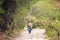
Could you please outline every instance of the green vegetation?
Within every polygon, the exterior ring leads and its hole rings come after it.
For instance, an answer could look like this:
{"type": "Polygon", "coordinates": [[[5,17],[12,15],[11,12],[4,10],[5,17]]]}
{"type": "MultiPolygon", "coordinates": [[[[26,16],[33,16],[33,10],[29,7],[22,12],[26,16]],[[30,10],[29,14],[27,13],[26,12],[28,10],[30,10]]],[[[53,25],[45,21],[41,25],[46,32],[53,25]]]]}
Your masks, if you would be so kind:
{"type": "Polygon", "coordinates": [[[3,0],[0,0],[0,14],[4,13],[4,11],[2,7],[1,6],[3,2],[3,0]]]}
{"type": "Polygon", "coordinates": [[[26,20],[25,20],[29,10],[30,10],[31,5],[40,0],[16,0],[17,4],[17,6],[16,15],[14,15],[14,19],[13,24],[19,29],[20,29],[24,28],[26,24],[26,20]]]}
{"type": "MultiPolygon", "coordinates": [[[[2,4],[3,4],[4,0],[0,0],[0,14],[4,14],[6,16],[5,14],[6,11],[8,16],[7,16],[7,20],[9,20],[10,19],[11,20],[9,17],[11,17],[12,15],[13,21],[11,21],[11,25],[8,26],[12,26],[13,29],[14,29],[14,32],[15,30],[20,30],[23,29],[27,23],[27,20],[28,18],[27,18],[27,15],[30,19],[32,19],[33,22],[33,27],[45,28],[47,30],[47,34],[49,37],[53,38],[53,37],[59,37],[60,36],[60,8],[59,7],[57,7],[58,4],[56,4],[57,2],[56,0],[15,0],[17,2],[15,4],[16,5],[16,9],[14,9],[15,12],[13,12],[11,10],[14,10],[12,9],[13,7],[10,8],[8,7],[9,10],[5,11],[4,8],[2,7],[2,4]],[[13,26],[15,27],[13,28],[13,26]],[[10,15],[10,14],[12,14],[10,15]],[[11,13],[12,12],[12,13],[11,13]],[[14,14],[13,13],[14,13],[14,14]],[[9,19],[8,18],[9,18],[9,19]]],[[[9,24],[9,22],[6,21],[3,19],[3,16],[0,17],[0,25],[2,20],[4,20],[4,22],[7,22],[9,24]]],[[[11,29],[11,30],[8,27],[9,31],[13,30],[11,29]]],[[[13,5],[13,2],[12,3],[10,6],[12,6],[13,5]]],[[[4,25],[3,23],[2,25],[4,25]]],[[[9,32],[9,33],[11,33],[9,32]]],[[[10,1],[10,0],[9,0],[10,1]]],[[[13,1],[13,0],[12,0],[13,1]]],[[[9,5],[9,4],[8,4],[9,5]]]]}

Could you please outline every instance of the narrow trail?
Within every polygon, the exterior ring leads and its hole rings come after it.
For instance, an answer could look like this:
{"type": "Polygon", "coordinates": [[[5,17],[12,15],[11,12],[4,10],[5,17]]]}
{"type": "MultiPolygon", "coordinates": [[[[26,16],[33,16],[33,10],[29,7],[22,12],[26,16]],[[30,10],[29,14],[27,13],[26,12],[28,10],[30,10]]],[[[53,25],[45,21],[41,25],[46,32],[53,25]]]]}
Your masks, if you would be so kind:
{"type": "Polygon", "coordinates": [[[19,36],[16,38],[14,39],[17,40],[48,40],[46,37],[46,33],[45,35],[46,31],[45,29],[33,29],[30,35],[26,29],[25,30],[21,32],[19,36]]]}

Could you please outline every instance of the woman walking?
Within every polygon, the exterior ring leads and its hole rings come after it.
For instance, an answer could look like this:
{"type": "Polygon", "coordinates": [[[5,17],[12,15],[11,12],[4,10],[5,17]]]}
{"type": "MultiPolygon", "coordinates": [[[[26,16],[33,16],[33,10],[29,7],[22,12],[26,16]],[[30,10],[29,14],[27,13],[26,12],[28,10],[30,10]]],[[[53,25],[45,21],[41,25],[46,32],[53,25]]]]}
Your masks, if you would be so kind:
{"type": "Polygon", "coordinates": [[[29,35],[31,33],[32,29],[32,21],[30,19],[28,22],[28,29],[29,35]]]}

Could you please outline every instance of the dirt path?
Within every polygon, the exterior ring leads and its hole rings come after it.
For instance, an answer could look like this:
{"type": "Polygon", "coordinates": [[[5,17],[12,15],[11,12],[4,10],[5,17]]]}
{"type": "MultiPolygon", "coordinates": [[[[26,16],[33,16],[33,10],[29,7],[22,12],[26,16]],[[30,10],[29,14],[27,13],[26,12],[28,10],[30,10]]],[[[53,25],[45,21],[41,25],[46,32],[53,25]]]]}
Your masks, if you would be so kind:
{"type": "Polygon", "coordinates": [[[16,38],[14,39],[17,40],[47,40],[46,37],[46,33],[45,35],[46,31],[45,29],[33,29],[30,35],[26,29],[23,31],[22,31],[20,35],[16,38]]]}

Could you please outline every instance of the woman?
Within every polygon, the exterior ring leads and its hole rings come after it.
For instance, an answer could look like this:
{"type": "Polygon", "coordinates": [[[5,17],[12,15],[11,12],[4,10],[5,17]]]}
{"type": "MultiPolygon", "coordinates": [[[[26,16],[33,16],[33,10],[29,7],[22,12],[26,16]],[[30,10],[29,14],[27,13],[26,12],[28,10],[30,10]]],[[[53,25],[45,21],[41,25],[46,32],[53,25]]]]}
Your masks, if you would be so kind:
{"type": "Polygon", "coordinates": [[[32,21],[29,21],[28,24],[28,32],[31,33],[32,29],[32,21]]]}

